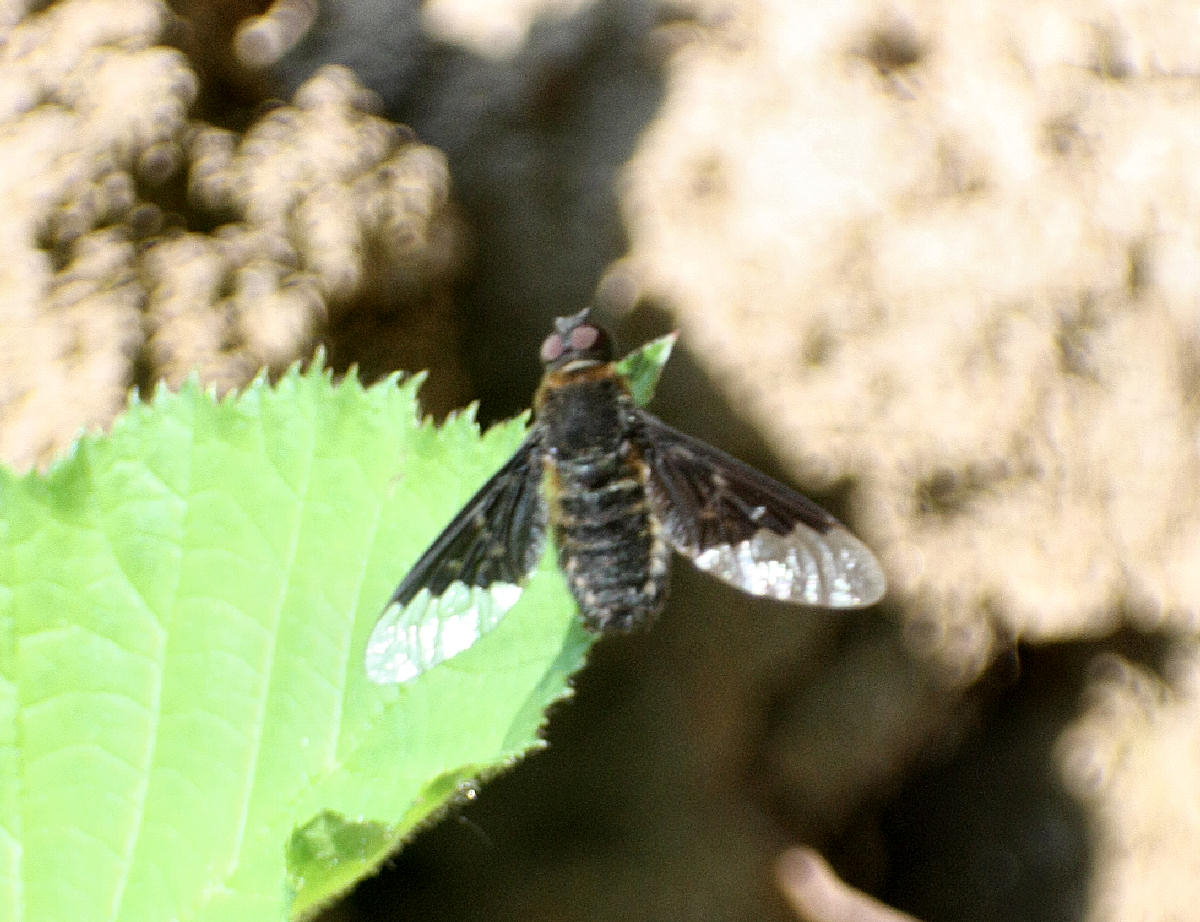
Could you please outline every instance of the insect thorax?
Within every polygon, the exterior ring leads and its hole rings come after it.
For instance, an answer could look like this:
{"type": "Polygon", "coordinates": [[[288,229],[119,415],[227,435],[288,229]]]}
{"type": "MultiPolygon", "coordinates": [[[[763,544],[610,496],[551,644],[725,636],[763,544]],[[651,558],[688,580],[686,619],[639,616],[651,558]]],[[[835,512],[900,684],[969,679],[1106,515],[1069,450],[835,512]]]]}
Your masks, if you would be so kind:
{"type": "Polygon", "coordinates": [[[646,468],[640,453],[632,401],[619,380],[591,374],[552,383],[541,395],[539,421],[543,426],[551,484],[551,515],[561,566],[588,629],[606,632],[624,632],[647,624],[660,612],[665,597],[669,551],[652,516],[646,492],[646,468]]]}

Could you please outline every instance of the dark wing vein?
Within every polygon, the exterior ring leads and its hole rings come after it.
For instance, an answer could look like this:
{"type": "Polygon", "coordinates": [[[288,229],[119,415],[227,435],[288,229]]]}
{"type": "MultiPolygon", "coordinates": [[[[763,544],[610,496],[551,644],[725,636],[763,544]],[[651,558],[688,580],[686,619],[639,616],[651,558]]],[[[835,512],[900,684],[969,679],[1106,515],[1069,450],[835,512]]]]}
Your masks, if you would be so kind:
{"type": "Polygon", "coordinates": [[[884,592],[884,576],[872,553],[830,514],[808,499],[730,455],[674,429],[644,411],[639,411],[642,447],[649,469],[648,496],[671,544],[700,567],[743,591],[790,601],[836,608],[862,607],[877,602],[884,592]]]}
{"type": "Polygon", "coordinates": [[[498,582],[520,585],[536,565],[545,542],[547,511],[541,489],[542,469],[542,451],[537,432],[531,434],[499,471],[489,479],[464,506],[413,566],[395,591],[388,604],[408,605],[422,588],[427,588],[433,597],[439,597],[453,581],[484,588],[498,582]]]}

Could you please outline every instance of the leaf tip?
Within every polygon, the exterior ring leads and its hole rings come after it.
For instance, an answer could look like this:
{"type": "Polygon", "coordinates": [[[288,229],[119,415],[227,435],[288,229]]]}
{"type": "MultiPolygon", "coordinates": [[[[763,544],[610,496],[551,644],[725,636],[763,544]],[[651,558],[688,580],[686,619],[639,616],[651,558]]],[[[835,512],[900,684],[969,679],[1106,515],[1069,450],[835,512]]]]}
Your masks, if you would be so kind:
{"type": "Polygon", "coordinates": [[[327,369],[327,353],[324,343],[318,343],[314,351],[313,357],[310,363],[308,370],[310,374],[318,373],[327,369]]]}

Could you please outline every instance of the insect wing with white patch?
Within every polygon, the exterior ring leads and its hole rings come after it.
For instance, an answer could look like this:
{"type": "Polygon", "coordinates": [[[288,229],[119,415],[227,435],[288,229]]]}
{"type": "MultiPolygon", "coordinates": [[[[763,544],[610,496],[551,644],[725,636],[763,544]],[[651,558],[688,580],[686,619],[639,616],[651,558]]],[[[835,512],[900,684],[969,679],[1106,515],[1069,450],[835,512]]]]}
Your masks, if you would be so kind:
{"type": "Polygon", "coordinates": [[[674,429],[644,411],[640,413],[643,453],[648,466],[648,493],[657,518],[671,544],[698,567],[749,594],[828,608],[860,608],[876,603],[884,594],[885,582],[881,567],[870,550],[824,509],[789,488],[727,454],[674,429]]]}
{"type": "Polygon", "coordinates": [[[535,429],[504,466],[479,489],[412,567],[393,594],[368,640],[366,658],[367,675],[378,684],[405,682],[463,650],[498,623],[519,598],[521,586],[537,564],[546,540],[547,507],[541,487],[543,473],[541,441],[535,429]]]}
{"type": "Polygon", "coordinates": [[[368,677],[377,684],[408,683],[432,667],[463,652],[494,628],[520,597],[521,589],[515,585],[497,582],[485,589],[455,581],[440,596],[434,597],[424,588],[407,605],[397,602],[389,605],[375,626],[368,642],[365,662],[368,677]]]}

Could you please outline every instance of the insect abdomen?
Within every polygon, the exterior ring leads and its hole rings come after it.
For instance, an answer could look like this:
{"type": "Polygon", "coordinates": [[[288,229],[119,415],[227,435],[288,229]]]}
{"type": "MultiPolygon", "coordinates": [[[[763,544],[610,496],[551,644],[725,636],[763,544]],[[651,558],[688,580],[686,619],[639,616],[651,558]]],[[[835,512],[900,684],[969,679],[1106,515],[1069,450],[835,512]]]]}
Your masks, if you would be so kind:
{"type": "Polygon", "coordinates": [[[559,461],[555,466],[557,484],[554,523],[560,564],[588,629],[600,632],[625,632],[643,626],[659,614],[665,599],[669,550],[659,534],[648,508],[643,462],[626,442],[619,451],[559,461]]]}

